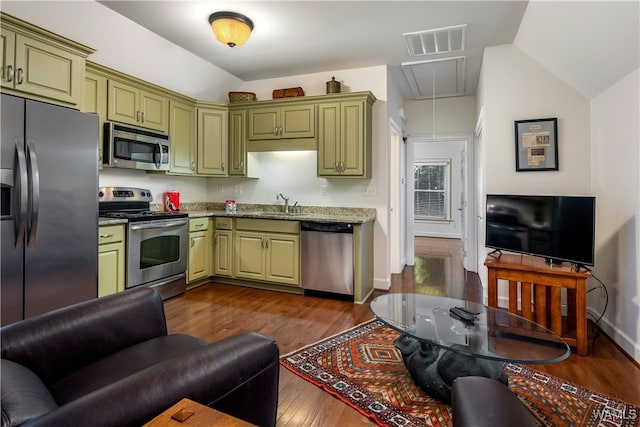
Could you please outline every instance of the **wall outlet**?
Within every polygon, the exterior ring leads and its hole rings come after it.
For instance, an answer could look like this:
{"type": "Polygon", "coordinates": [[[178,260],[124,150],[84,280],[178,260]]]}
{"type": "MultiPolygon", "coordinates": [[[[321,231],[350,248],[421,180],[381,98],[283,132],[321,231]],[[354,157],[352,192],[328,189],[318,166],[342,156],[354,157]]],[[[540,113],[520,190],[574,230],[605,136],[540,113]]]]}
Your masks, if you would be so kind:
{"type": "Polygon", "coordinates": [[[221,183],[218,187],[218,192],[220,193],[224,193],[224,187],[221,183]]]}
{"type": "Polygon", "coordinates": [[[242,185],[240,184],[236,184],[238,185],[234,185],[233,190],[233,194],[242,194],[242,185]]]}
{"type": "Polygon", "coordinates": [[[327,184],[324,184],[324,183],[320,185],[320,192],[321,196],[328,196],[328,188],[327,184]]]}
{"type": "Polygon", "coordinates": [[[363,192],[364,197],[365,196],[375,196],[377,193],[376,187],[374,186],[366,186],[363,192]]]}

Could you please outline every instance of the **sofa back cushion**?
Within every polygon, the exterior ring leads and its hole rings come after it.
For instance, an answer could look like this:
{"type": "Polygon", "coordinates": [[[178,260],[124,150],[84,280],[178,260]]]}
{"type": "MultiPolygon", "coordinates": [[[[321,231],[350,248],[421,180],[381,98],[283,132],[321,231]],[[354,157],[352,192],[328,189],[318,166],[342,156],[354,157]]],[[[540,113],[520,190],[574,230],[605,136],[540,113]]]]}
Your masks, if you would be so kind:
{"type": "Polygon", "coordinates": [[[97,360],[143,341],[167,334],[166,321],[161,297],[156,290],[148,288],[137,288],[63,308],[5,326],[0,331],[1,358],[11,360],[30,369],[48,386],[82,367],[90,364],[97,360]]]}
{"type": "Polygon", "coordinates": [[[2,427],[18,426],[26,422],[39,417],[57,408],[57,404],[43,383],[32,371],[21,365],[5,359],[0,359],[0,403],[2,415],[2,427]]]}

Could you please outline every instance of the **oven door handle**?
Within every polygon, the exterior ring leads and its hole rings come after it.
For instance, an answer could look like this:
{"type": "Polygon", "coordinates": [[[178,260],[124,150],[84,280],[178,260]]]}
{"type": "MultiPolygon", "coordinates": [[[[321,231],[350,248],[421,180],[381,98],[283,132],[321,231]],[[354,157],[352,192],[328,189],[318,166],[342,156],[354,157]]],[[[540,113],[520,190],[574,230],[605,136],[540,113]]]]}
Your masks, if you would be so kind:
{"type": "Polygon", "coordinates": [[[160,221],[141,224],[132,224],[130,227],[131,230],[156,229],[168,228],[173,227],[179,226],[186,225],[188,221],[186,218],[182,220],[178,220],[160,221]]]}

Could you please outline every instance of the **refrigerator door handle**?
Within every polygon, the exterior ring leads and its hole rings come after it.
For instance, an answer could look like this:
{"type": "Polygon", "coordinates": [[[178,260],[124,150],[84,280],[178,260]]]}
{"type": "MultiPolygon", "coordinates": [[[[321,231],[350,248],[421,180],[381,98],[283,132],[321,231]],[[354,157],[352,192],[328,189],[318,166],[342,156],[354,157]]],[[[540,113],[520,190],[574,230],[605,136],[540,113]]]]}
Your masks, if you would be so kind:
{"type": "Polygon", "coordinates": [[[34,247],[38,223],[40,197],[39,186],[39,171],[37,157],[33,141],[27,141],[28,173],[29,179],[29,190],[30,198],[29,215],[28,228],[27,247],[34,247]]]}
{"type": "Polygon", "coordinates": [[[28,194],[28,177],[26,161],[26,155],[23,146],[24,144],[22,140],[16,140],[16,159],[14,173],[14,190],[16,205],[16,217],[14,217],[14,224],[16,240],[15,245],[16,248],[21,248],[24,241],[25,230],[27,218],[28,194]]]}

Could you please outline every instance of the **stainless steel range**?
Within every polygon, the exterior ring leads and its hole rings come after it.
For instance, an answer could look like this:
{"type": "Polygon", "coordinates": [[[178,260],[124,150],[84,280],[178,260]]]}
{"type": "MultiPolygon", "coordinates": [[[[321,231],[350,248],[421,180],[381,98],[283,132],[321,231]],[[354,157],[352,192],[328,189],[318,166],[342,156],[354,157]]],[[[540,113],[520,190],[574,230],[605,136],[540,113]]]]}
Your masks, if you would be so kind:
{"type": "Polygon", "coordinates": [[[127,260],[125,285],[127,289],[139,286],[156,287],[164,299],[183,293],[186,289],[186,276],[188,249],[188,215],[184,213],[150,211],[150,204],[153,200],[151,192],[145,189],[125,187],[99,187],[99,212],[101,217],[119,218],[128,219],[126,238],[127,244],[127,260]]]}

